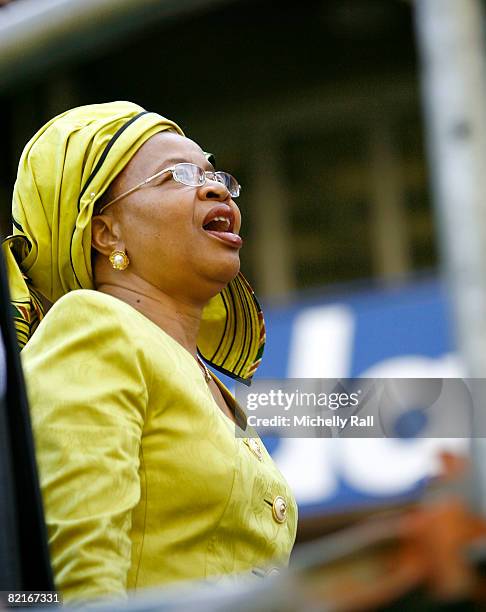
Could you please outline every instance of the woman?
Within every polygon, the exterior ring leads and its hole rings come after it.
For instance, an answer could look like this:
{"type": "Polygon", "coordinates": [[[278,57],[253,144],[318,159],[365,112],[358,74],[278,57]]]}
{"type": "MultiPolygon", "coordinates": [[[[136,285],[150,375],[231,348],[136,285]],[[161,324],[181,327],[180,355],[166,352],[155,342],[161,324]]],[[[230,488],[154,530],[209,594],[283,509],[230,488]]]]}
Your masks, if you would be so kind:
{"type": "Polygon", "coordinates": [[[131,590],[182,580],[243,573],[262,575],[288,562],[296,531],[296,507],[290,490],[261,443],[246,425],[246,417],[226,388],[206,367],[199,354],[217,369],[248,385],[260,360],[264,341],[263,318],[252,290],[239,272],[240,213],[234,201],[241,189],[234,177],[215,171],[207,155],[172,122],[126,101],[78,108],[56,117],[37,133],[23,151],[13,197],[14,236],[4,242],[19,342],[27,381],[52,562],[57,586],[66,599],[124,595],[131,590]],[[42,304],[47,300],[54,304],[44,317],[42,304]]]}

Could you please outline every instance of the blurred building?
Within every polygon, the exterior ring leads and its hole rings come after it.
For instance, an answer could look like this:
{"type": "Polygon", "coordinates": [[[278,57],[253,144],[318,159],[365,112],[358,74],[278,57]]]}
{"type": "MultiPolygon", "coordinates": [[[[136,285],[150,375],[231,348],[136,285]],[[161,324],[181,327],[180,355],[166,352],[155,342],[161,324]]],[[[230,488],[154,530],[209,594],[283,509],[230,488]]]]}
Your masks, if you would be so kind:
{"type": "MultiPolygon", "coordinates": [[[[463,366],[455,351],[446,294],[436,278],[437,253],[425,158],[419,78],[412,18],[412,4],[403,0],[307,0],[277,3],[265,0],[40,0],[0,0],[0,104],[3,144],[0,150],[0,217],[3,233],[9,232],[10,197],[21,150],[33,133],[52,116],[79,105],[126,98],[176,120],[190,137],[215,154],[218,166],[236,174],[244,189],[238,202],[243,214],[242,268],[265,303],[269,334],[260,376],[283,378],[379,376],[463,376],[463,366]]],[[[414,494],[421,479],[436,470],[436,445],[417,440],[382,441],[371,447],[368,440],[329,445],[330,440],[276,439],[270,448],[296,492],[302,517],[414,494]]]]}
{"type": "MultiPolygon", "coordinates": [[[[12,45],[11,58],[1,66],[0,103],[3,142],[0,167],[0,200],[3,231],[8,231],[10,198],[20,151],[35,130],[55,114],[77,105],[127,98],[178,121],[188,135],[215,154],[218,166],[234,173],[244,187],[239,203],[244,219],[243,269],[262,297],[281,302],[295,291],[361,279],[389,281],[436,268],[435,242],[424,155],[417,63],[410,3],[399,0],[304,0],[300,3],[263,0],[180,1],[177,11],[170,2],[99,2],[110,6],[101,17],[89,20],[95,2],[70,2],[85,14],[74,23],[68,18],[33,46],[12,45]]],[[[3,0],[0,19],[25,4],[32,0],[3,0]]],[[[34,0],[39,11],[42,0],[34,0]]]]}

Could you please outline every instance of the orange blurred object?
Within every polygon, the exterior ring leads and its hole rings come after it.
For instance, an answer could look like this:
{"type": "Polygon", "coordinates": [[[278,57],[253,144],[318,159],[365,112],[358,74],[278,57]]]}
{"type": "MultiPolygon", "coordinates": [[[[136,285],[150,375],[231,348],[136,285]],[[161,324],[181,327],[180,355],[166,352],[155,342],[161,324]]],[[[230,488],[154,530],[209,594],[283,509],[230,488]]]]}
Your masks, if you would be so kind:
{"type": "Polygon", "coordinates": [[[320,606],[336,612],[361,612],[392,604],[415,592],[439,605],[467,601],[486,607],[486,582],[479,572],[474,554],[479,562],[486,554],[486,520],[470,511],[466,502],[454,488],[454,483],[461,483],[467,475],[470,464],[468,457],[443,452],[440,457],[442,466],[441,474],[432,482],[423,501],[405,506],[372,511],[367,517],[360,520],[353,517],[353,525],[341,528],[319,541],[325,561],[307,567],[301,576],[302,598],[312,609],[320,610],[320,606]]]}

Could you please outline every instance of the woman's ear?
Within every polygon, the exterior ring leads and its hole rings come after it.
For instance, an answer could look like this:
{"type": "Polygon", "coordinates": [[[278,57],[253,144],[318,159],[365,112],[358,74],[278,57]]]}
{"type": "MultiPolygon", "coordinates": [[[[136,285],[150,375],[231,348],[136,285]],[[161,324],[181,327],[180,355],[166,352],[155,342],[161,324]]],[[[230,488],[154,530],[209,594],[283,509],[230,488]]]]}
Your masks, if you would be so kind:
{"type": "Polygon", "coordinates": [[[108,257],[115,249],[119,249],[123,247],[120,240],[118,224],[110,214],[101,214],[93,217],[91,222],[92,244],[92,248],[108,257]]]}

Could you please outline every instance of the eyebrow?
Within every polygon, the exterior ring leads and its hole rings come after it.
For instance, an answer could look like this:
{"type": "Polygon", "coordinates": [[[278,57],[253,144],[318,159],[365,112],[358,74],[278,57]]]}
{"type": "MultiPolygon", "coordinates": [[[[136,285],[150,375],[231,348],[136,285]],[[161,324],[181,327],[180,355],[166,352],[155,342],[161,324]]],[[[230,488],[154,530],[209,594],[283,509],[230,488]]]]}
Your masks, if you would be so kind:
{"type": "MultiPolygon", "coordinates": [[[[193,163],[195,162],[190,162],[186,159],[179,157],[175,157],[173,158],[169,158],[163,162],[165,163],[159,165],[153,170],[152,174],[155,174],[160,171],[175,164],[180,163],[193,163]]],[[[211,170],[215,170],[213,164],[206,159],[204,163],[209,164],[211,170]]],[[[204,170],[204,166],[200,166],[203,168],[204,170]]],[[[199,164],[194,164],[197,165],[199,164]]]]}

